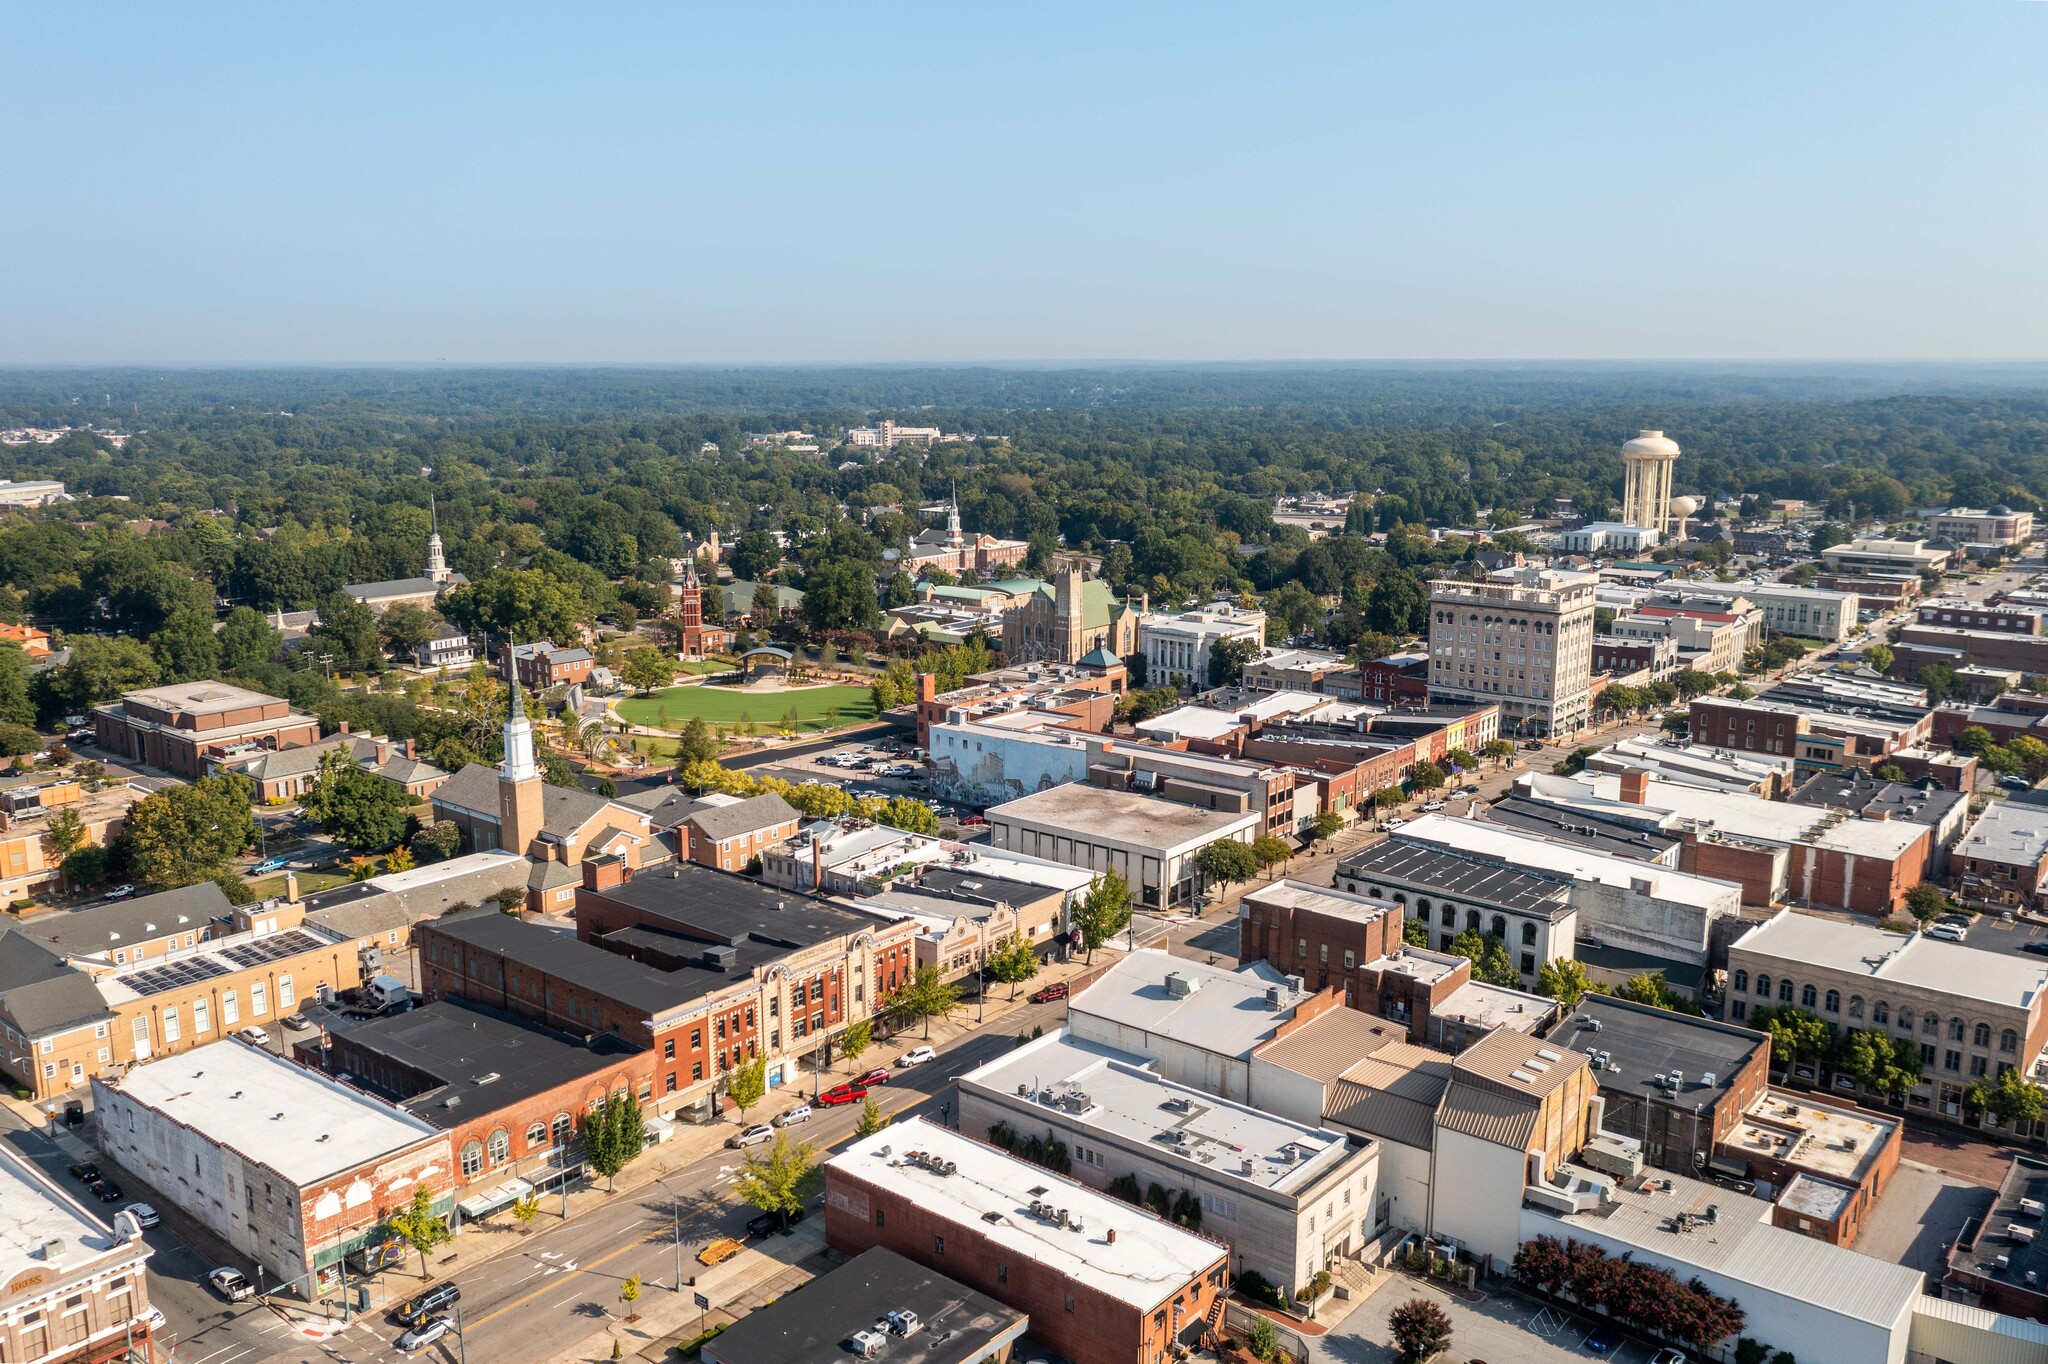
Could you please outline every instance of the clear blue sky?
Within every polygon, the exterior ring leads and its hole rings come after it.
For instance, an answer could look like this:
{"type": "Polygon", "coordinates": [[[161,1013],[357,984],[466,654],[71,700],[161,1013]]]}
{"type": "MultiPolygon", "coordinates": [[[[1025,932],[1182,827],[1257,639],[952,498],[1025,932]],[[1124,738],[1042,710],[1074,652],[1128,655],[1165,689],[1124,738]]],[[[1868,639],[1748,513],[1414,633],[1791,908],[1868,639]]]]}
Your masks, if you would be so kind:
{"type": "Polygon", "coordinates": [[[1310,5],[962,4],[937,5],[10,5],[1,16],[0,363],[450,361],[678,362],[1062,359],[2048,357],[2048,4],[1979,0],[1918,4],[1427,3],[1310,5]]]}

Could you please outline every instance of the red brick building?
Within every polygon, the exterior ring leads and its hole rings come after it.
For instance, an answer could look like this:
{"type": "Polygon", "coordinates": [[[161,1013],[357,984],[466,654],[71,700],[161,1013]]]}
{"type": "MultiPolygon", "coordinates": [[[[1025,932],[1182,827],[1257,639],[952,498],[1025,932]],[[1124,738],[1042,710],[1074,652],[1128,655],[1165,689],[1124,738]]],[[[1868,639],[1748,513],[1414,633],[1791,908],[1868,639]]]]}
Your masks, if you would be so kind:
{"type": "Polygon", "coordinates": [[[287,700],[219,681],[200,681],[124,693],[120,701],[96,708],[93,715],[97,744],[134,761],[197,778],[207,774],[212,757],[312,745],[320,738],[318,719],[292,710],[287,700]]]}
{"type": "Polygon", "coordinates": [[[880,1245],[1029,1315],[1031,1337],[1077,1364],[1158,1364],[1211,1329],[1227,1290],[1229,1247],[1118,1199],[922,1119],[912,1119],[856,1142],[825,1166],[826,1236],[833,1249],[853,1256],[880,1245]]]}
{"type": "Polygon", "coordinates": [[[587,682],[596,662],[589,651],[583,647],[558,648],[548,640],[531,644],[510,646],[509,652],[522,685],[536,689],[587,682]]]}

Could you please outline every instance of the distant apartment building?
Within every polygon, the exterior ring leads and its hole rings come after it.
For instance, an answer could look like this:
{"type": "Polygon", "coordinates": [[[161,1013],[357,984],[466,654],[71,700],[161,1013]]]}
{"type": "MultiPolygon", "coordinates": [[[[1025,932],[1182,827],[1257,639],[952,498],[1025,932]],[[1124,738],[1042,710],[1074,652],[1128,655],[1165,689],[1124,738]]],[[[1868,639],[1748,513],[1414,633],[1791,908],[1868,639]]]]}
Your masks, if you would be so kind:
{"type": "Polygon", "coordinates": [[[1509,570],[1477,583],[1441,579],[1431,584],[1430,697],[1435,701],[1499,704],[1504,731],[1549,736],[1568,735],[1586,727],[1589,711],[1596,577],[1534,568],[1509,570]]]}

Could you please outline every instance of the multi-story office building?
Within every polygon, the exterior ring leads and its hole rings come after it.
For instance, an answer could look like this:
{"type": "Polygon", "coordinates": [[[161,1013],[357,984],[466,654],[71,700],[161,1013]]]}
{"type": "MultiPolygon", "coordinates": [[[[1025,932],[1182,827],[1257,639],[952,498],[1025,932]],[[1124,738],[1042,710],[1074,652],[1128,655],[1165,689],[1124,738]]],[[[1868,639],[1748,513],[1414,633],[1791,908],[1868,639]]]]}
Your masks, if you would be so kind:
{"type": "Polygon", "coordinates": [[[1965,546],[2012,546],[2024,544],[2033,537],[2034,515],[2000,504],[1987,509],[1952,508],[1928,519],[1929,534],[1965,546]]]}
{"type": "Polygon", "coordinates": [[[0,1291],[0,1359],[31,1364],[77,1364],[156,1357],[150,1339],[148,1288],[144,1266],[152,1251],[130,1218],[120,1217],[113,1231],[76,1196],[39,1170],[31,1160],[10,1149],[0,1153],[0,1266],[4,1266],[5,1288],[0,1291]]]}
{"type": "Polygon", "coordinates": [[[1547,736],[1575,733],[1587,724],[1597,579],[1591,575],[1529,568],[1506,570],[1481,583],[1441,580],[1431,583],[1430,696],[1435,701],[1498,703],[1504,730],[1547,736]]]}
{"type": "Polygon", "coordinates": [[[1855,592],[1825,590],[1782,583],[1747,584],[1696,582],[1685,584],[1685,593],[1694,596],[1712,596],[1730,600],[1745,599],[1761,611],[1763,626],[1770,632],[1837,643],[1847,638],[1857,624],[1861,600],[1855,592]]]}
{"type": "Polygon", "coordinates": [[[197,681],[124,693],[119,701],[97,707],[93,713],[97,744],[125,757],[192,777],[205,776],[211,759],[314,743],[320,738],[318,718],[294,711],[287,700],[219,681],[197,681]]]}

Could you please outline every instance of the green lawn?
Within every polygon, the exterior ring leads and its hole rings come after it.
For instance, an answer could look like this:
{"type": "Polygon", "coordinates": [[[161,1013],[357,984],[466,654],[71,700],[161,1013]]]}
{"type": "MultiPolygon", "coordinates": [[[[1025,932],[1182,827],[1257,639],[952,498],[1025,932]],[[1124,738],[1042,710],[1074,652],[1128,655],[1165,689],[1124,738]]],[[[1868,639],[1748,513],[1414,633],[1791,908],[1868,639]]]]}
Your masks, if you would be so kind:
{"type": "MultiPolygon", "coordinates": [[[[302,871],[297,874],[299,895],[305,896],[350,883],[350,877],[345,873],[334,873],[315,871],[302,871]]],[[[258,899],[284,896],[287,888],[284,873],[249,882],[258,899]]]]}
{"type": "Polygon", "coordinates": [[[777,693],[748,693],[733,689],[703,686],[676,686],[647,697],[633,697],[617,703],[617,714],[630,724],[661,727],[664,708],[668,714],[668,727],[679,730],[692,716],[700,716],[712,724],[738,724],[749,718],[765,733],[794,706],[802,729],[821,730],[828,728],[827,709],[836,707],[838,725],[874,720],[876,714],[871,691],[865,687],[837,685],[777,693]]]}

